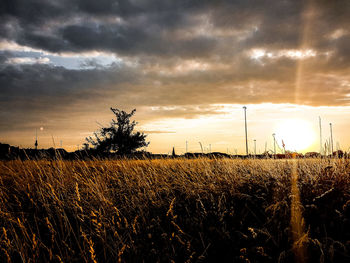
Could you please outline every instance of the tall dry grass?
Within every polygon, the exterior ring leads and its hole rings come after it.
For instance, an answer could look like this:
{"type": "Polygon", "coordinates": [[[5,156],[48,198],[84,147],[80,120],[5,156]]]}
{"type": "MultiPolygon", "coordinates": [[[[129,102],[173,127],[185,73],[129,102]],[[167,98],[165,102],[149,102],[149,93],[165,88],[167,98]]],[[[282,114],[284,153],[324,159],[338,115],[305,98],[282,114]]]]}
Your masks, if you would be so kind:
{"type": "Polygon", "coordinates": [[[0,261],[17,262],[212,262],[293,262],[297,260],[308,262],[345,262],[350,259],[350,163],[346,160],[253,160],[167,159],[163,160],[77,161],[16,161],[0,162],[0,261]],[[296,202],[292,190],[292,170],[299,174],[295,183],[299,198],[296,202]],[[302,227],[302,232],[296,235],[293,222],[302,227]],[[293,209],[299,213],[299,217],[293,216],[293,209]],[[303,254],[303,259],[297,258],[301,250],[303,254]]]}

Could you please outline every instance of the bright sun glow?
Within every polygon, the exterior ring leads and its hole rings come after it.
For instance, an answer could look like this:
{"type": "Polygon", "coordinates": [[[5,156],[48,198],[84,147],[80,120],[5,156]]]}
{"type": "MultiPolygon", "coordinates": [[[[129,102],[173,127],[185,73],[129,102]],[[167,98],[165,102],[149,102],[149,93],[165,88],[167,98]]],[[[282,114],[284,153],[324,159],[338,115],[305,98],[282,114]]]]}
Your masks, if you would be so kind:
{"type": "Polygon", "coordinates": [[[316,135],[312,127],[311,123],[304,120],[298,119],[290,119],[280,122],[276,128],[276,140],[278,144],[282,147],[282,139],[284,143],[286,150],[292,150],[301,151],[305,150],[313,144],[316,138],[316,135]]]}

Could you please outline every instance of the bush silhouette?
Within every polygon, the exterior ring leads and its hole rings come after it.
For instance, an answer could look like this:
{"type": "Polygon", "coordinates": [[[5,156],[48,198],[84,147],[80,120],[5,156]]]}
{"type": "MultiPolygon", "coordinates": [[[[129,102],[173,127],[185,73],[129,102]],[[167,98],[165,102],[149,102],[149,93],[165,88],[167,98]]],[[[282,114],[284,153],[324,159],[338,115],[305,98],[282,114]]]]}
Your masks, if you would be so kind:
{"type": "Polygon", "coordinates": [[[121,154],[129,154],[135,152],[139,148],[144,147],[149,145],[149,142],[145,142],[146,134],[138,132],[134,132],[134,129],[137,123],[138,122],[132,121],[131,123],[130,118],[136,113],[136,108],[129,113],[115,108],[110,108],[115,115],[117,120],[112,119],[109,127],[102,128],[98,131],[94,133],[94,137],[89,137],[85,139],[91,144],[92,144],[93,148],[99,152],[103,153],[107,153],[112,151],[121,154]]]}

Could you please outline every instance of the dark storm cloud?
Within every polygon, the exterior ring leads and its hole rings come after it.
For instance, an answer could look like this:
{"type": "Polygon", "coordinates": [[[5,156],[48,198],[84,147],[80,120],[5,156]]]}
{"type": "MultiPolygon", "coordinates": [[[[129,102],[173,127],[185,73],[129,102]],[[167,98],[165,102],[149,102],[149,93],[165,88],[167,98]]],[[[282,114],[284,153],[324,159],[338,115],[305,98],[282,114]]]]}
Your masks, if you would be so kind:
{"type": "Polygon", "coordinates": [[[16,18],[20,24],[24,27],[41,26],[45,23],[49,22],[53,20],[65,18],[70,17],[76,10],[73,3],[75,1],[65,0],[56,1],[54,0],[2,0],[0,4],[0,14],[4,20],[12,18],[16,18]]]}
{"type": "MultiPolygon", "coordinates": [[[[100,50],[117,52],[119,54],[131,55],[142,54],[165,56],[194,56],[209,52],[215,45],[215,40],[208,37],[201,36],[190,40],[184,40],[172,43],[173,39],[162,39],[158,34],[157,29],[150,30],[145,30],[138,27],[113,25],[103,26],[81,26],[74,25],[63,28],[61,33],[64,39],[70,43],[69,50],[82,50],[86,51],[93,50],[100,50]]],[[[59,42],[51,41],[51,37],[48,41],[53,44],[50,47],[53,52],[59,47],[53,45],[59,42]]]]}
{"type": "Polygon", "coordinates": [[[105,93],[111,85],[119,96],[123,95],[126,91],[122,89],[124,83],[133,84],[137,83],[137,77],[131,70],[114,65],[107,69],[103,67],[83,70],[69,70],[62,67],[53,67],[52,65],[36,64],[32,65],[6,65],[1,67],[0,76],[0,85],[1,89],[0,100],[0,111],[4,117],[0,119],[0,124],[1,130],[11,129],[13,125],[21,125],[39,120],[45,116],[49,116],[53,114],[64,115],[68,118],[67,114],[71,114],[72,108],[76,111],[88,108],[93,111],[90,102],[93,100],[98,100],[105,97],[105,93]],[[15,119],[21,119],[21,121],[11,122],[15,119]],[[76,107],[77,104],[81,106],[76,107]]]}
{"type": "Polygon", "coordinates": [[[326,47],[330,45],[334,47],[334,43],[321,38],[339,27],[347,27],[350,20],[348,14],[350,10],[349,2],[345,0],[333,1],[316,0],[312,1],[273,1],[269,0],[257,1],[166,1],[162,0],[146,1],[107,0],[99,1],[85,0],[71,1],[6,0],[2,2],[1,27],[0,31],[3,36],[20,44],[38,48],[53,52],[60,52],[67,51],[78,52],[95,50],[115,52],[122,55],[134,56],[147,54],[162,57],[206,57],[218,54],[218,52],[228,53],[235,52],[252,47],[289,48],[298,48],[302,39],[305,12],[310,4],[316,15],[312,32],[318,32],[312,44],[326,47]],[[210,24],[213,30],[249,30],[256,29],[251,35],[239,43],[230,37],[223,35],[219,37],[209,31],[198,34],[191,32],[193,28],[203,27],[206,22],[210,24]],[[207,19],[197,20],[199,16],[205,16],[207,19]],[[218,50],[221,46],[226,46],[226,50],[218,50]],[[187,37],[181,37],[187,32],[187,37]]]}
{"type": "Polygon", "coordinates": [[[196,8],[202,9],[203,3],[195,1],[191,4],[174,1],[135,1],[97,1],[36,1],[32,0],[26,1],[17,0],[13,1],[3,1],[2,6],[0,33],[3,37],[21,44],[38,48],[53,52],[99,50],[126,53],[131,55],[141,53],[172,54],[176,55],[177,51],[185,54],[199,53],[197,49],[204,49],[204,53],[213,46],[214,41],[203,36],[196,38],[175,42],[169,36],[170,30],[191,24],[188,12],[193,10],[192,16],[197,12],[196,8]],[[118,20],[118,23],[112,20],[118,20]]]}
{"type": "Polygon", "coordinates": [[[0,52],[0,65],[6,62],[8,58],[9,55],[8,54],[4,52],[0,52]]]}
{"type": "Polygon", "coordinates": [[[303,64],[304,71],[298,96],[298,103],[312,105],[346,105],[349,91],[350,39],[350,5],[348,0],[327,1],[323,0],[298,1],[252,0],[219,1],[155,0],[151,1],[133,0],[75,0],[56,1],[52,0],[5,0],[0,2],[0,41],[14,42],[20,45],[61,56],[63,51],[78,54],[96,51],[112,54],[123,61],[118,64],[102,66],[92,59],[88,59],[76,70],[35,63],[24,65],[13,62],[13,58],[25,57],[25,52],[20,54],[16,50],[0,52],[0,126],[1,130],[10,130],[19,125],[28,125],[42,118],[70,118],[73,111],[81,116],[107,109],[112,105],[131,107],[162,106],[155,112],[144,118],[181,116],[188,118],[200,114],[216,114],[203,109],[210,104],[231,103],[296,103],[295,77],[298,65],[303,64]],[[282,50],[298,50],[301,46],[314,51],[316,55],[303,59],[281,54],[282,50]],[[268,54],[256,58],[250,57],[253,49],[261,49],[268,54]],[[170,105],[182,106],[170,111],[161,107],[170,105]],[[203,105],[200,109],[189,108],[188,105],[203,105]]]}

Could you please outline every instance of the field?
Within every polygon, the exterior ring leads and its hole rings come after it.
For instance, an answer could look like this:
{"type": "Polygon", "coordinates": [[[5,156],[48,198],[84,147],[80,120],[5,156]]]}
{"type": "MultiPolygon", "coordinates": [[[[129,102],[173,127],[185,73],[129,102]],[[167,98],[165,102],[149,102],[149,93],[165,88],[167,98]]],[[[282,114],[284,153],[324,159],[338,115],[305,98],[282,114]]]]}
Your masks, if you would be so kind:
{"type": "Polygon", "coordinates": [[[223,159],[187,159],[96,161],[14,161],[0,162],[0,262],[204,262],[350,262],[350,161],[341,159],[285,160],[245,160],[223,159]]]}

